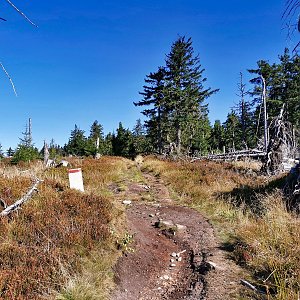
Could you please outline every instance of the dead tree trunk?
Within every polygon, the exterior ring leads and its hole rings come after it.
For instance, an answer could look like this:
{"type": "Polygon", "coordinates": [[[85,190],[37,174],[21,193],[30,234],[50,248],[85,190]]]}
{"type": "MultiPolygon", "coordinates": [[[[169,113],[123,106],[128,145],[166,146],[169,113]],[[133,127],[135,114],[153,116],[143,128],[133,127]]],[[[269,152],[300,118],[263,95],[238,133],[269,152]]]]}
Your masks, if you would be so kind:
{"type": "Polygon", "coordinates": [[[279,173],[285,170],[285,166],[289,161],[289,160],[294,158],[294,151],[295,153],[293,138],[293,131],[291,123],[284,121],[283,117],[284,105],[281,110],[280,115],[271,122],[269,127],[270,137],[269,143],[265,160],[263,167],[263,171],[269,174],[274,174],[279,173]]]}

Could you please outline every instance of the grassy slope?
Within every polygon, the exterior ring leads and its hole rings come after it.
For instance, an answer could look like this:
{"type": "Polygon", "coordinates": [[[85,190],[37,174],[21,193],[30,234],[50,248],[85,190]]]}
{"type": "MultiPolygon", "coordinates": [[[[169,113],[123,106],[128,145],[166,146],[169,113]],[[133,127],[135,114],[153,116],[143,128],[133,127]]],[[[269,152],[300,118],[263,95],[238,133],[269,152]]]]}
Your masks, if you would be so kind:
{"type": "Polygon", "coordinates": [[[150,157],[145,160],[144,168],[162,177],[177,197],[179,203],[192,206],[206,215],[213,223],[217,229],[225,247],[234,249],[232,255],[236,261],[249,269],[256,281],[267,293],[268,299],[285,299],[294,300],[299,299],[300,281],[300,242],[299,219],[287,212],[280,191],[275,188],[281,185],[284,179],[278,178],[268,179],[254,174],[249,175],[242,167],[237,167],[230,164],[210,162],[198,162],[192,163],[160,161],[150,157]]]}
{"type": "MultiPolygon", "coordinates": [[[[72,166],[82,167],[86,192],[83,193],[68,189],[68,181],[66,168],[50,169],[44,173],[40,165],[30,166],[30,171],[23,172],[19,169],[0,164],[0,172],[4,175],[0,177],[0,198],[5,200],[9,204],[25,193],[31,185],[30,177],[33,173],[45,180],[39,187],[39,191],[30,202],[23,207],[21,213],[16,213],[10,218],[1,218],[0,223],[0,299],[49,299],[53,298],[62,299],[106,299],[113,285],[113,274],[111,269],[119,254],[116,248],[116,240],[124,233],[122,228],[123,214],[107,186],[113,182],[122,182],[124,174],[131,162],[125,159],[105,157],[99,160],[72,160],[72,166]]],[[[29,167],[23,165],[23,170],[29,167]]]]}

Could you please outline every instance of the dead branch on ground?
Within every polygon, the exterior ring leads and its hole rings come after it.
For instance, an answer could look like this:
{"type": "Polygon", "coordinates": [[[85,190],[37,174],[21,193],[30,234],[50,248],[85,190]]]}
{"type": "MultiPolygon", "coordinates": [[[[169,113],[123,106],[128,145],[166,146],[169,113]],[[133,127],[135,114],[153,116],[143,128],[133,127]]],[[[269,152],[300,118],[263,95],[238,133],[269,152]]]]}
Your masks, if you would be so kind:
{"type": "Polygon", "coordinates": [[[13,204],[5,208],[0,214],[1,217],[9,215],[9,214],[18,209],[26,202],[30,199],[35,191],[37,191],[37,187],[43,180],[36,178],[36,180],[34,184],[31,188],[22,198],[18,200],[13,204]]]}

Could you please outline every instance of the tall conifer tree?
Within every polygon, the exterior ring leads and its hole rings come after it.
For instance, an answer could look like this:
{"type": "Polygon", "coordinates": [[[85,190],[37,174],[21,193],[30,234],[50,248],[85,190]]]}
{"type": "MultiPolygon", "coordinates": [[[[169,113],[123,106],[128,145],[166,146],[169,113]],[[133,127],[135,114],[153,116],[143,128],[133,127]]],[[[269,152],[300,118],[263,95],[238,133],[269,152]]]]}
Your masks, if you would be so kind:
{"type": "Polygon", "coordinates": [[[137,106],[147,106],[147,108],[142,111],[142,114],[149,118],[149,119],[145,121],[146,128],[148,129],[148,134],[151,141],[154,146],[158,151],[161,155],[163,149],[163,145],[166,140],[168,124],[168,114],[166,102],[165,91],[165,79],[166,73],[164,67],[159,67],[157,72],[146,75],[145,83],[146,83],[143,87],[144,91],[139,93],[144,97],[141,101],[133,103],[137,106]]]}
{"type": "Polygon", "coordinates": [[[172,124],[175,129],[175,142],[178,154],[182,151],[182,146],[187,148],[191,143],[195,135],[195,130],[199,122],[200,118],[207,114],[207,105],[203,104],[207,98],[217,91],[210,88],[205,88],[204,83],[207,79],[203,75],[204,70],[201,66],[199,56],[194,54],[191,38],[179,37],[173,44],[170,52],[166,58],[166,66],[167,74],[166,78],[167,84],[167,91],[166,96],[172,124]]]}

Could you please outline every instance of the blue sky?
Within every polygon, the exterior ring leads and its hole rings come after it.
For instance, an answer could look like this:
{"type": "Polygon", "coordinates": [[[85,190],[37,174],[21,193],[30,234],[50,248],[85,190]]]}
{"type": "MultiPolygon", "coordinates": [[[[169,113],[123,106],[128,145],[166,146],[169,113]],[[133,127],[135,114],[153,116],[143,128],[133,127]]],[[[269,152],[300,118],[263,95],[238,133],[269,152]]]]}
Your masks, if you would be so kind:
{"type": "Polygon", "coordinates": [[[28,118],[32,117],[33,137],[36,146],[41,147],[44,139],[50,141],[52,137],[60,145],[66,143],[75,124],[88,133],[93,120],[98,120],[104,127],[105,134],[116,129],[120,120],[126,128],[132,128],[137,119],[141,117],[140,108],[134,107],[132,103],[140,99],[138,92],[142,90],[145,76],[164,64],[165,55],[169,53],[171,45],[180,34],[192,38],[195,52],[199,54],[201,63],[206,70],[204,74],[207,78],[207,85],[221,90],[208,100],[211,123],[217,118],[224,122],[228,112],[237,100],[236,95],[239,72],[245,72],[245,78],[249,79],[246,69],[254,67],[259,59],[265,59],[274,63],[285,47],[292,47],[292,42],[287,40],[281,17],[284,7],[284,0],[221,1],[175,0],[130,1],[112,0],[61,1],[15,0],[14,4],[21,9],[40,27],[36,28],[28,23],[3,0],[0,4],[0,16],[9,21],[0,23],[1,29],[1,38],[0,59],[14,80],[19,96],[15,97],[8,81],[4,74],[0,72],[0,98],[1,104],[0,133],[0,142],[5,150],[9,147],[16,148],[28,118]]]}

